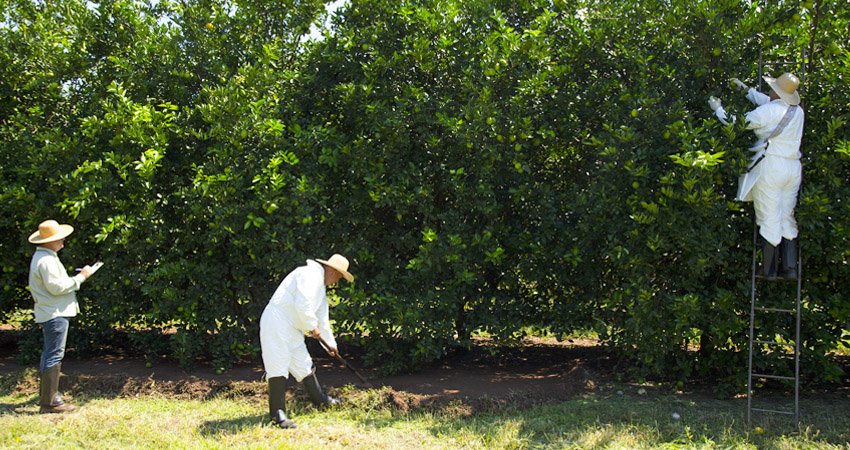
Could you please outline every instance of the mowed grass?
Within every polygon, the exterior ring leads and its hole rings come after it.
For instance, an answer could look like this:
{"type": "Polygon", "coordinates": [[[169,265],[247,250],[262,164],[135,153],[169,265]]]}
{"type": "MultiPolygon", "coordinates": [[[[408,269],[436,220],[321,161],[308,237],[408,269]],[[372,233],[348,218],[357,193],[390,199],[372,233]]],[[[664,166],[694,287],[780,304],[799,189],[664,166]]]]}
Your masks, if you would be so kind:
{"type": "Polygon", "coordinates": [[[553,448],[674,448],[770,448],[787,449],[810,448],[848,448],[850,440],[850,401],[803,400],[803,426],[796,428],[785,418],[758,417],[763,433],[744,423],[746,400],[689,399],[687,395],[662,393],[642,396],[625,385],[624,392],[609,391],[583,395],[568,401],[521,408],[495,401],[473,411],[471,405],[460,402],[400,411],[388,398],[395,394],[387,388],[367,391],[347,387],[339,391],[348,401],[343,407],[319,412],[300,397],[291,404],[291,412],[299,427],[295,430],[279,430],[268,423],[262,383],[253,383],[254,395],[220,395],[204,401],[170,397],[156,394],[128,397],[78,394],[73,400],[80,410],[64,415],[39,415],[36,396],[31,392],[33,374],[0,376],[0,448],[171,449],[361,448],[370,449],[553,448]],[[17,388],[24,379],[30,389],[17,388]],[[678,421],[672,417],[673,411],[682,416],[678,421]]]}

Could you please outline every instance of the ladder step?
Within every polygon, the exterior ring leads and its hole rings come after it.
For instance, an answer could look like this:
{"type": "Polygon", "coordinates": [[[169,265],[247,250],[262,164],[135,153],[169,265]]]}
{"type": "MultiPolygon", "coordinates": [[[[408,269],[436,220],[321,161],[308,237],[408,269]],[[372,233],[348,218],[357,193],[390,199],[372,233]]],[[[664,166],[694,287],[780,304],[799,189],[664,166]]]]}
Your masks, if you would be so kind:
{"type": "Polygon", "coordinates": [[[790,415],[794,415],[794,412],[792,411],[775,410],[756,408],[751,408],[753,412],[754,411],[782,414],[790,415]]]}
{"type": "Polygon", "coordinates": [[[754,373],[750,376],[758,378],[763,378],[774,379],[792,381],[796,381],[796,378],[793,377],[763,374],[754,373]]]}
{"type": "Polygon", "coordinates": [[[795,347],[795,344],[782,342],[768,341],[755,340],[752,342],[759,344],[779,345],[782,346],[795,347]]]}
{"type": "Polygon", "coordinates": [[[800,62],[792,61],[767,61],[762,64],[768,66],[783,65],[798,65],[799,63],[800,62]]]}
{"type": "Polygon", "coordinates": [[[760,311],[775,312],[792,313],[796,313],[796,310],[788,309],[775,308],[763,307],[755,307],[755,310],[760,311]]]}

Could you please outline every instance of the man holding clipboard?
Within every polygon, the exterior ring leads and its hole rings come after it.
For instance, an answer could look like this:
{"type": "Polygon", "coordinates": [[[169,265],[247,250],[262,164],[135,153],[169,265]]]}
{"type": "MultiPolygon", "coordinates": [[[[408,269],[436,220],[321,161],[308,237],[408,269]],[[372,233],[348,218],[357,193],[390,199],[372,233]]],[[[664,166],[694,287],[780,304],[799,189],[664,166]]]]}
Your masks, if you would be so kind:
{"type": "Polygon", "coordinates": [[[69,275],[58,257],[58,253],[64,246],[65,238],[73,232],[73,226],[58,223],[54,220],[47,220],[39,224],[38,230],[30,235],[28,242],[38,245],[32,257],[29,273],[29,288],[34,300],[34,309],[35,321],[43,327],[44,343],[40,364],[40,413],[61,413],[73,411],[74,407],[65,403],[58,391],[62,360],[64,355],[69,326],[68,318],[76,316],[80,311],[75,292],[80,289],[81,284],[103,264],[99,262],[92,266],[85,265],[74,277],[69,275]]]}

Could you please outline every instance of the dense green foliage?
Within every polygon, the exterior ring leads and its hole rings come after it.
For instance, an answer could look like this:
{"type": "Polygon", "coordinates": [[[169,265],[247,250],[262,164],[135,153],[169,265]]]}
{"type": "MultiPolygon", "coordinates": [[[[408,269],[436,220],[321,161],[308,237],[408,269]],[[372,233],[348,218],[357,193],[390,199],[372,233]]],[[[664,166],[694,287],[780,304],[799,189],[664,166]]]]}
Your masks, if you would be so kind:
{"type": "MultiPolygon", "coordinates": [[[[396,371],[434,360],[453,348],[468,346],[473,332],[484,332],[510,342],[531,325],[562,333],[591,328],[645,374],[681,377],[719,375],[738,387],[746,360],[753,208],[731,201],[751,137],[742,124],[722,127],[712,116],[705,99],[718,94],[740,118],[750,105],[727,82],[734,75],[756,86],[760,53],[766,61],[797,60],[805,49],[804,97],[807,119],[804,147],[804,184],[798,209],[804,264],[804,371],[814,378],[833,379],[839,375],[825,353],[840,343],[850,317],[847,283],[850,230],[848,121],[850,60],[847,44],[850,8],[841,2],[797,1],[762,2],[735,0],[566,1],[350,0],[320,40],[302,39],[323,8],[322,1],[66,1],[59,4],[14,0],[6,3],[0,28],[0,116],[2,199],[0,258],[3,269],[2,311],[26,306],[27,233],[48,216],[72,223],[78,228],[62,257],[70,264],[102,259],[108,264],[80,293],[86,308],[75,335],[77,349],[97,347],[117,327],[151,331],[130,334],[136,345],[152,357],[169,353],[188,365],[201,355],[223,365],[257,352],[258,316],[282,276],[307,258],[338,252],[350,257],[358,281],[338,294],[345,299],[334,311],[338,331],[364,343],[370,361],[396,371]],[[176,330],[164,346],[158,332],[176,330]]],[[[758,324],[762,334],[771,335],[789,324],[776,320],[758,324]]],[[[771,297],[793,301],[793,293],[777,286],[771,297]]],[[[781,365],[778,355],[767,355],[759,365],[781,365]]],[[[767,67],[775,76],[788,67],[767,67]]]]}

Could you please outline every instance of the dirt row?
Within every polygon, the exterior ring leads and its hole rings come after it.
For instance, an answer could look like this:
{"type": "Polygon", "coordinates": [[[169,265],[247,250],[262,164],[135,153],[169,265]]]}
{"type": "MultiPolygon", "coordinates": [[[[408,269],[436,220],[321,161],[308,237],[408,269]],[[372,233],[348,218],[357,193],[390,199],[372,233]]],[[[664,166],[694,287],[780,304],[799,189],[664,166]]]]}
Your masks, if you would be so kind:
{"type": "MultiPolygon", "coordinates": [[[[360,369],[372,385],[365,386],[357,377],[338,362],[323,355],[319,348],[311,348],[319,380],[332,393],[343,394],[371,387],[387,406],[403,412],[423,408],[463,405],[467,412],[497,408],[509,403],[515,407],[567,400],[586,393],[606,395],[685,395],[691,397],[714,397],[711,383],[688,383],[684,388],[662,383],[635,384],[617,381],[619,366],[595,340],[579,339],[564,342],[529,338],[520,345],[495,352],[485,343],[475,346],[471,351],[455,354],[413,373],[385,376],[362,367],[355,355],[349,355],[349,361],[360,369]]],[[[235,397],[264,399],[267,393],[261,360],[253,361],[219,373],[203,364],[189,374],[172,361],[163,361],[149,366],[143,358],[117,355],[78,359],[69,351],[63,364],[62,390],[71,395],[119,397],[156,396],[190,399],[209,399],[215,397],[235,397]]],[[[37,367],[17,364],[15,344],[0,338],[0,375],[6,375],[2,390],[35,395],[37,391],[37,367]]],[[[810,391],[811,395],[821,396],[827,394],[850,399],[850,383],[810,391]]],[[[290,380],[289,396],[305,397],[300,387],[290,380]]]]}
{"type": "MultiPolygon", "coordinates": [[[[339,363],[312,349],[319,379],[331,392],[372,387],[380,390],[389,405],[403,411],[433,405],[446,405],[461,400],[466,404],[485,408],[507,402],[514,404],[530,404],[571,398],[580,393],[595,391],[610,381],[608,374],[601,373],[597,368],[609,364],[600,346],[592,340],[565,342],[530,340],[525,344],[494,355],[484,347],[478,347],[469,352],[453,355],[413,373],[385,376],[364,368],[360,369],[372,386],[364,385],[355,375],[339,363]]],[[[188,373],[172,361],[163,361],[149,366],[143,358],[112,355],[82,359],[75,358],[70,350],[63,363],[62,389],[71,395],[82,393],[89,395],[125,397],[155,395],[190,399],[206,399],[219,396],[264,397],[266,393],[261,360],[241,365],[218,374],[204,365],[188,373]]],[[[22,366],[15,360],[15,350],[8,344],[0,347],[0,374],[15,376],[12,389],[20,393],[37,393],[36,366],[22,366]]],[[[299,386],[290,381],[290,395],[303,395],[299,386]]],[[[351,364],[362,367],[355,357],[349,357],[351,364]]]]}

